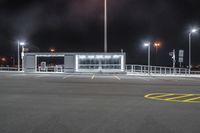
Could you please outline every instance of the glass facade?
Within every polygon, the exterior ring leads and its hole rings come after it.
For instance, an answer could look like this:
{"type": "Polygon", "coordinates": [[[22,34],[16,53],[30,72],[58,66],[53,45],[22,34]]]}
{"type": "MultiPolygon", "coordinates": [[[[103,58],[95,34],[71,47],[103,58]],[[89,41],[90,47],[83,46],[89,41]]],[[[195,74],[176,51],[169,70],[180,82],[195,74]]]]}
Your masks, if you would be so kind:
{"type": "Polygon", "coordinates": [[[122,65],[124,65],[123,58],[125,57],[121,55],[109,55],[105,54],[107,55],[77,55],[77,60],[78,70],[96,70],[100,71],[107,70],[122,70],[122,65]]]}

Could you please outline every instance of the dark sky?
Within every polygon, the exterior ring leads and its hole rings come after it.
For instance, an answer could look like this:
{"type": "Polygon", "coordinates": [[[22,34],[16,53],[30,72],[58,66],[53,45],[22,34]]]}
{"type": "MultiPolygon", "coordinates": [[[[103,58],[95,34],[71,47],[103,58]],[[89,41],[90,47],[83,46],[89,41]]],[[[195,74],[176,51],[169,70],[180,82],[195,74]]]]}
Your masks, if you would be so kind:
{"type": "MultiPolygon", "coordinates": [[[[58,52],[103,52],[103,8],[104,0],[15,0],[0,0],[0,55],[17,56],[17,40],[23,40],[28,43],[27,47],[32,51],[48,51],[48,47],[55,47],[58,52]]],[[[158,51],[157,56],[157,63],[156,58],[155,49],[152,47],[152,64],[155,65],[155,61],[158,65],[171,65],[171,59],[168,54],[173,49],[185,49],[185,64],[188,64],[188,33],[190,28],[199,25],[200,21],[200,7],[199,0],[108,0],[108,52],[119,52],[122,48],[127,54],[127,62],[137,64],[146,64],[147,60],[147,49],[143,48],[142,43],[147,40],[152,41],[160,40],[162,42],[162,46],[158,51]]],[[[194,64],[200,63],[199,53],[200,47],[200,35],[198,34],[192,36],[193,41],[192,46],[193,65],[194,64]]]]}

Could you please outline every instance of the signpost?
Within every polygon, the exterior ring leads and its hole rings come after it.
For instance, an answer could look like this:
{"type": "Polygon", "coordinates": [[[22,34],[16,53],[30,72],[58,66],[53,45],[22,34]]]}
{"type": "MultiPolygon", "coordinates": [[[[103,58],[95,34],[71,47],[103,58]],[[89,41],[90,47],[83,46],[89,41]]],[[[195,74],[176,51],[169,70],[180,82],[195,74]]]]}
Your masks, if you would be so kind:
{"type": "Polygon", "coordinates": [[[184,56],[184,50],[179,50],[179,59],[180,67],[182,67],[182,64],[184,60],[183,58],[184,56]]]}
{"type": "Polygon", "coordinates": [[[169,52],[169,56],[171,56],[173,60],[173,73],[175,73],[175,67],[176,61],[175,50],[174,48],[172,52],[169,52]]]}

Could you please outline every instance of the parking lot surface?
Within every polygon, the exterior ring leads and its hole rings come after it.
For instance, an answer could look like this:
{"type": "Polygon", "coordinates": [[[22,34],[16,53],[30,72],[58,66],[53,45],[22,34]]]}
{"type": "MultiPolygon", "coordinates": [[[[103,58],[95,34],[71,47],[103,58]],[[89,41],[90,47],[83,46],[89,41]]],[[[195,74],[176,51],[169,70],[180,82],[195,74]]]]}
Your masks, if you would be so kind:
{"type": "Polygon", "coordinates": [[[111,75],[89,74],[85,75],[71,74],[35,74],[13,73],[0,73],[0,133],[200,133],[200,102],[175,102],[172,100],[182,100],[190,94],[197,96],[200,94],[200,78],[176,77],[149,77],[143,76],[111,75]],[[173,93],[173,97],[169,96],[173,93]],[[144,96],[150,96],[147,98],[144,96]]]}

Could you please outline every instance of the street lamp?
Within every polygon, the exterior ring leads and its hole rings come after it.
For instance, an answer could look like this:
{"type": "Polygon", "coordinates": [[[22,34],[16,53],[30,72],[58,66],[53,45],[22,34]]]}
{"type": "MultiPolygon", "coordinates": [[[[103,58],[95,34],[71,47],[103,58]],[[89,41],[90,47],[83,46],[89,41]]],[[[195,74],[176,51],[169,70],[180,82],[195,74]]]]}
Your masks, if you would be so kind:
{"type": "Polygon", "coordinates": [[[156,57],[155,62],[157,65],[157,56],[158,50],[161,46],[161,43],[158,41],[156,41],[156,43],[155,41],[153,45],[156,50],[156,57]]]}
{"type": "Polygon", "coordinates": [[[54,48],[49,48],[50,53],[51,52],[55,52],[57,50],[54,48]]]}
{"type": "Polygon", "coordinates": [[[155,42],[153,46],[156,48],[156,55],[157,53],[157,49],[161,47],[161,46],[160,42],[155,42]]]}
{"type": "Polygon", "coordinates": [[[21,58],[22,60],[22,72],[24,69],[24,50],[25,42],[22,42],[18,41],[18,71],[20,71],[20,46],[22,46],[21,58]]]}
{"type": "Polygon", "coordinates": [[[190,30],[192,31],[189,32],[189,75],[191,72],[191,43],[192,39],[191,38],[193,33],[195,33],[200,29],[198,28],[194,28],[190,30]]]}
{"type": "Polygon", "coordinates": [[[146,43],[143,44],[145,45],[143,46],[148,47],[148,73],[150,76],[150,51],[151,45],[150,47],[150,42],[146,43]]]}
{"type": "Polygon", "coordinates": [[[107,52],[107,0],[104,0],[104,52],[107,52]]]}

